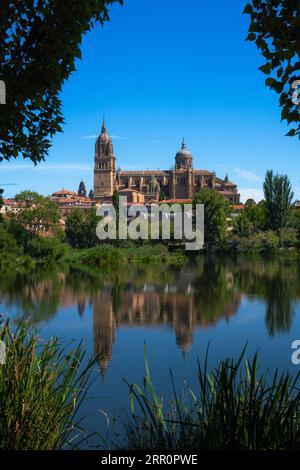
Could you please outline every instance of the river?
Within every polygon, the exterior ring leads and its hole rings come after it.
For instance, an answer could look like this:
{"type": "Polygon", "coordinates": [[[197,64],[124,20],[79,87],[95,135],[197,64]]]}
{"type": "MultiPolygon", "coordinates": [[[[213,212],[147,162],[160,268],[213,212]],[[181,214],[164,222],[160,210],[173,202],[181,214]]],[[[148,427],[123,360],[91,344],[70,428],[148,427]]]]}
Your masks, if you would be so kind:
{"type": "MultiPolygon", "coordinates": [[[[197,390],[197,358],[203,359],[207,347],[210,342],[209,364],[214,367],[220,359],[227,357],[237,357],[247,342],[247,357],[259,349],[261,370],[279,368],[297,372],[300,368],[291,362],[292,351],[291,346],[293,341],[300,338],[300,264],[296,261],[286,261],[278,259],[263,260],[255,258],[234,259],[202,258],[181,267],[160,266],[125,266],[117,272],[81,272],[69,270],[44,270],[28,277],[11,275],[0,278],[0,297],[1,311],[5,316],[14,319],[24,316],[30,316],[33,323],[39,328],[44,339],[57,334],[63,343],[82,340],[88,355],[98,354],[98,365],[94,371],[96,377],[82,408],[86,428],[90,431],[98,431],[109,439],[121,430],[115,419],[129,412],[129,391],[124,379],[131,383],[136,382],[142,385],[145,371],[144,350],[146,345],[152,378],[158,392],[168,399],[172,393],[169,369],[173,371],[179,394],[186,389],[186,384],[197,390]]],[[[90,446],[96,443],[98,436],[90,440],[90,446]]]]}

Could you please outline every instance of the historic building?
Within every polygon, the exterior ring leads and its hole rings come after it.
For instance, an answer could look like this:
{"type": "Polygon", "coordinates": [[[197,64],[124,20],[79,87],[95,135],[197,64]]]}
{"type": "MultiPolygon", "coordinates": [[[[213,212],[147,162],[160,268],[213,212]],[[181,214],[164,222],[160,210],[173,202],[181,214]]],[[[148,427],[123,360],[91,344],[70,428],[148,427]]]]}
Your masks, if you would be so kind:
{"type": "Polygon", "coordinates": [[[97,201],[107,201],[111,199],[115,190],[127,195],[131,192],[135,194],[135,198],[137,193],[141,194],[145,203],[152,202],[157,202],[160,200],[189,200],[193,198],[195,194],[205,187],[214,188],[230,202],[237,205],[240,201],[240,197],[236,185],[228,179],[227,174],[225,179],[218,178],[214,172],[203,170],[198,170],[193,168],[193,157],[184,140],[182,146],[175,156],[175,167],[169,170],[133,171],[123,171],[120,169],[116,170],[116,161],[112,141],[107,132],[105,122],[103,122],[101,133],[96,142],[95,149],[94,184],[94,199],[97,201]]]}

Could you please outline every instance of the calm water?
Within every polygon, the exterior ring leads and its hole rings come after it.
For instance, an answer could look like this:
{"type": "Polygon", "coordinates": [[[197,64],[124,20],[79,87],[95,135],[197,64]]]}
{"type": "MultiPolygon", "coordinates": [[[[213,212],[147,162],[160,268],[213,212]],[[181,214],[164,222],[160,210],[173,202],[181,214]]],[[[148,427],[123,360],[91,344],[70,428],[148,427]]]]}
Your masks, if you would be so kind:
{"type": "Polygon", "coordinates": [[[171,393],[169,369],[174,373],[179,391],[184,389],[184,381],[196,388],[196,360],[204,356],[207,345],[210,341],[210,364],[215,365],[219,359],[239,354],[244,345],[248,341],[248,356],[259,348],[262,368],[289,368],[293,373],[299,369],[291,363],[291,342],[300,337],[300,264],[295,261],[285,262],[278,260],[201,260],[178,268],[162,267],[127,267],[117,273],[111,274],[100,273],[88,274],[67,271],[37,273],[29,278],[15,277],[1,279],[0,294],[1,311],[10,317],[30,316],[45,338],[58,334],[63,340],[82,339],[89,354],[98,353],[100,358],[95,381],[83,408],[87,428],[104,432],[106,421],[101,411],[107,413],[112,427],[113,418],[129,410],[128,389],[124,381],[142,383],[144,372],[144,343],[147,347],[151,373],[158,391],[168,397],[171,393]]]}

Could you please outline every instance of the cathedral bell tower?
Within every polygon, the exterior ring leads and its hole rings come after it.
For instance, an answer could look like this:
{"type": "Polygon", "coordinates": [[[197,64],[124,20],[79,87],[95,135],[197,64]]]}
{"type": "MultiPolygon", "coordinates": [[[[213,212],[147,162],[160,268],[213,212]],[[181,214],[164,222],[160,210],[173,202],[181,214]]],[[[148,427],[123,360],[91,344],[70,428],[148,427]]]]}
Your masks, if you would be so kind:
{"type": "Polygon", "coordinates": [[[94,200],[102,200],[111,198],[115,189],[115,160],[112,141],[107,132],[104,118],[101,133],[98,138],[95,145],[94,177],[94,200]]]}

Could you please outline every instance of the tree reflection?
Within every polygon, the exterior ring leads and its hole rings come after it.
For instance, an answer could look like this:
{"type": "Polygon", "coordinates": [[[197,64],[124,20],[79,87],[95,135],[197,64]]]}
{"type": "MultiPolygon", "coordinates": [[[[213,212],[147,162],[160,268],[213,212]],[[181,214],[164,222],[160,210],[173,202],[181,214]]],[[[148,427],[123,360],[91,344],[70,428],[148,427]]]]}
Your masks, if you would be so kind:
{"type": "Polygon", "coordinates": [[[101,373],[103,377],[111,359],[116,328],[128,327],[132,328],[158,326],[172,329],[177,346],[183,353],[187,352],[194,340],[195,329],[216,325],[222,318],[229,322],[231,317],[237,313],[243,296],[257,298],[265,303],[265,323],[269,336],[289,332],[293,323],[296,302],[300,297],[300,272],[299,263],[295,262],[288,263],[281,260],[237,259],[223,259],[198,257],[196,262],[187,264],[183,267],[155,266],[125,266],[117,272],[108,273],[95,271],[67,269],[63,272],[51,271],[41,273],[37,272],[29,277],[12,274],[0,279],[0,292],[2,307],[9,306],[20,316],[30,316],[32,321],[36,324],[49,321],[64,308],[69,308],[83,318],[88,307],[92,309],[93,321],[94,350],[99,356],[101,373]]]}

